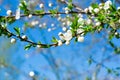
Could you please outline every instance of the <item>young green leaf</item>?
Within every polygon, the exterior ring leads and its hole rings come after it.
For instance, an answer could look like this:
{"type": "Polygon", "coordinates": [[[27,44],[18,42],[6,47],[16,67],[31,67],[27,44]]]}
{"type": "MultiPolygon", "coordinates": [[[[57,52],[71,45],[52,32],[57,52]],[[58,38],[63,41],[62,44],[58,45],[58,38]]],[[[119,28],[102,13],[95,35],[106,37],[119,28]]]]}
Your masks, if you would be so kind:
{"type": "Polygon", "coordinates": [[[25,50],[29,50],[32,46],[33,45],[29,44],[24,47],[25,50]]]}
{"type": "Polygon", "coordinates": [[[51,42],[56,43],[59,41],[54,37],[53,37],[51,41],[51,42]]]}
{"type": "Polygon", "coordinates": [[[20,35],[20,28],[16,27],[14,27],[15,32],[16,30],[17,35],[20,35]]]}

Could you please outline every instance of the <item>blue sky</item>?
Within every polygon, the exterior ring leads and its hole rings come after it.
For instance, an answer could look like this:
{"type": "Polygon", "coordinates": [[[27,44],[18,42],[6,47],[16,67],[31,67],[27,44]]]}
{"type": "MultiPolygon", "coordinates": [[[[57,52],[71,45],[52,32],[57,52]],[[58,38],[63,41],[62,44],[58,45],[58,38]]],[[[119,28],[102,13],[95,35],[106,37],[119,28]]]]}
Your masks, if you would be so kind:
{"type": "MultiPolygon", "coordinates": [[[[69,46],[64,45],[60,47],[54,47],[47,49],[42,49],[42,50],[35,48],[33,48],[27,51],[25,51],[23,46],[24,46],[28,43],[21,42],[18,40],[16,44],[10,44],[10,39],[9,39],[5,37],[0,37],[0,47],[1,47],[0,51],[0,60],[2,60],[2,58],[1,57],[4,56],[7,63],[8,65],[9,63],[8,67],[2,68],[0,68],[0,75],[0,80],[5,80],[6,76],[8,77],[8,80],[31,80],[33,79],[29,77],[29,72],[31,71],[35,71],[37,77],[38,76],[39,77],[38,80],[44,80],[44,78],[47,78],[47,80],[68,80],[63,78],[71,77],[71,80],[81,80],[85,79],[86,76],[92,76],[93,72],[97,69],[96,67],[96,63],[94,63],[89,66],[88,61],[91,55],[92,57],[95,61],[100,62],[107,57],[111,55],[114,55],[110,59],[103,62],[103,65],[107,66],[109,68],[113,68],[120,67],[120,56],[113,53],[113,50],[107,42],[107,39],[102,37],[106,34],[103,32],[99,33],[101,34],[95,33],[97,34],[87,34],[85,37],[85,41],[82,43],[75,43],[73,40],[69,46]],[[60,79],[57,79],[57,75],[59,75],[60,79]],[[7,47],[8,48],[3,48],[3,47],[7,47]],[[57,63],[57,67],[56,65],[57,63]],[[18,74],[17,72],[18,70],[18,74]],[[7,76],[6,74],[7,72],[7,76]]],[[[48,26],[49,27],[51,23],[49,22],[53,22],[58,26],[57,29],[51,32],[47,32],[47,28],[46,30],[42,30],[37,27],[35,28],[37,29],[28,29],[26,30],[26,34],[28,35],[31,40],[36,41],[40,40],[45,43],[48,42],[46,43],[50,42],[50,38],[51,40],[53,35],[57,37],[58,32],[61,30],[57,24],[59,24],[58,22],[48,16],[47,17],[43,17],[40,22],[47,21],[48,21],[47,27],[48,26]]],[[[0,15],[6,15],[6,11],[5,6],[9,4],[9,7],[6,9],[11,9],[14,13],[17,8],[18,3],[19,5],[19,0],[3,0],[3,2],[4,3],[0,4],[0,8],[1,10],[0,15]]],[[[18,26],[18,27],[22,28],[24,21],[25,18],[22,18],[14,23],[14,24],[8,26],[8,27],[12,32],[14,26],[18,26]]],[[[73,0],[73,1],[84,8],[85,7],[89,6],[91,0],[79,0],[73,0]],[[78,1],[79,3],[76,2],[78,1]]],[[[99,78],[107,76],[116,77],[113,75],[107,74],[107,70],[103,67],[101,67],[100,70],[98,77],[99,78]]],[[[43,2],[48,3],[49,1],[54,3],[52,4],[57,4],[56,1],[52,0],[43,0],[43,2]]],[[[120,41],[115,39],[113,40],[116,44],[120,42],[120,41]]]]}

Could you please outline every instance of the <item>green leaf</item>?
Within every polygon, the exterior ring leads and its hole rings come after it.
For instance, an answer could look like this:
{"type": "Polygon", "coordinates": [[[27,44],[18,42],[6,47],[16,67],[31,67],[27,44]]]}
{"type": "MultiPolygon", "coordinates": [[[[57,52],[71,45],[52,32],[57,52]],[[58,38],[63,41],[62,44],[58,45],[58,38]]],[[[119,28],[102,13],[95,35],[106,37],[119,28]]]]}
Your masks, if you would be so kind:
{"type": "Polygon", "coordinates": [[[78,38],[75,38],[74,42],[76,43],[78,40],[78,38]]]}
{"type": "Polygon", "coordinates": [[[40,40],[39,42],[38,40],[38,44],[41,44],[40,40]]]}
{"type": "Polygon", "coordinates": [[[102,22],[106,19],[106,16],[102,14],[98,14],[98,15],[97,19],[102,22]]]}
{"type": "Polygon", "coordinates": [[[92,64],[92,60],[90,59],[88,59],[89,66],[90,65],[92,64]]]}
{"type": "Polygon", "coordinates": [[[33,45],[29,44],[24,47],[25,50],[29,50],[32,46],[33,45]]]}
{"type": "Polygon", "coordinates": [[[25,27],[28,27],[29,25],[28,21],[27,23],[26,21],[24,24],[25,27]]]}
{"type": "Polygon", "coordinates": [[[19,6],[21,10],[26,10],[27,6],[24,0],[22,0],[20,3],[22,4],[19,6]]]}
{"type": "Polygon", "coordinates": [[[71,11],[73,7],[72,3],[72,0],[69,0],[68,3],[68,7],[71,11]]]}
{"type": "Polygon", "coordinates": [[[114,51],[115,51],[116,54],[120,54],[120,48],[118,47],[116,47],[114,51]]]}
{"type": "Polygon", "coordinates": [[[110,5],[110,10],[114,12],[117,10],[115,6],[114,5],[110,5]]]}
{"type": "Polygon", "coordinates": [[[44,10],[36,10],[35,13],[37,14],[41,14],[38,16],[43,17],[44,15],[44,10]]]}
{"type": "Polygon", "coordinates": [[[109,43],[114,49],[115,46],[113,42],[109,41],[109,43]]]}
{"type": "Polygon", "coordinates": [[[72,0],[68,0],[69,3],[72,3],[72,0]]]}
{"type": "Polygon", "coordinates": [[[94,28],[90,25],[83,27],[84,31],[88,32],[92,32],[93,31],[94,33],[93,29],[94,28]]]}
{"type": "Polygon", "coordinates": [[[17,35],[20,35],[20,28],[16,27],[14,27],[15,32],[16,30],[17,35]]]}
{"type": "Polygon", "coordinates": [[[54,37],[53,36],[51,42],[56,43],[59,41],[54,37]]]}
{"type": "Polygon", "coordinates": [[[96,3],[92,3],[91,6],[94,8],[98,8],[100,6],[96,3]]]}
{"type": "Polygon", "coordinates": [[[35,13],[39,14],[43,14],[44,12],[44,10],[35,10],[35,13]]]}
{"type": "Polygon", "coordinates": [[[52,13],[52,17],[56,16],[54,15],[58,13],[58,9],[56,8],[57,9],[49,10],[50,13],[52,13]]]}
{"type": "Polygon", "coordinates": [[[109,34],[109,35],[108,39],[111,40],[112,40],[115,34],[116,30],[112,29],[109,34]]]}
{"type": "Polygon", "coordinates": [[[75,17],[72,23],[71,28],[75,31],[79,28],[78,19],[79,19],[76,14],[75,17]]]}
{"type": "Polygon", "coordinates": [[[10,24],[13,24],[11,23],[15,22],[15,18],[10,17],[12,18],[7,18],[7,22],[10,24]]]}
{"type": "Polygon", "coordinates": [[[0,16],[0,22],[6,23],[4,22],[6,22],[6,18],[2,16],[0,16]]]}
{"type": "Polygon", "coordinates": [[[112,73],[112,70],[108,68],[107,71],[108,73],[112,73]]]}
{"type": "Polygon", "coordinates": [[[68,7],[71,11],[73,8],[73,7],[72,3],[70,3],[69,2],[68,7]]]}
{"type": "Polygon", "coordinates": [[[22,4],[19,6],[22,11],[23,9],[24,13],[25,14],[29,15],[30,13],[29,9],[28,9],[25,1],[23,0],[20,2],[22,4]]]}

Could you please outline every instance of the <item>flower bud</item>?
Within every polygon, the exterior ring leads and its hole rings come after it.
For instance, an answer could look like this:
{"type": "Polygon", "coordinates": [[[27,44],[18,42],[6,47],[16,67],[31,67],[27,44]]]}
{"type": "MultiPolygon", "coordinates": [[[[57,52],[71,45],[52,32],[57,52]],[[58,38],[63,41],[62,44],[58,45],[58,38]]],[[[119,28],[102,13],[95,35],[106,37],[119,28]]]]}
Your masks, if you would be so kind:
{"type": "Polygon", "coordinates": [[[16,41],[16,39],[12,38],[11,41],[11,43],[15,43],[16,41]]]}
{"type": "Polygon", "coordinates": [[[22,39],[27,40],[27,36],[25,34],[24,36],[23,34],[22,39]]]}
{"type": "Polygon", "coordinates": [[[6,14],[9,16],[13,15],[12,14],[12,11],[11,10],[7,10],[6,14]]]}

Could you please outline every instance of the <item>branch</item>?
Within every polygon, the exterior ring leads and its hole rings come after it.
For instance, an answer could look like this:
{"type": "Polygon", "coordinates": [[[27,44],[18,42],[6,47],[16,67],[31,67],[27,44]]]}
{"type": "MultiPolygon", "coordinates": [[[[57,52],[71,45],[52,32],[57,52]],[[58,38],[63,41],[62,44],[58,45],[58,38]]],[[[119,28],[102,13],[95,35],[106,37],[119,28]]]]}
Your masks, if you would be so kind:
{"type": "MultiPolygon", "coordinates": [[[[30,15],[35,16],[46,15],[50,15],[54,14],[50,12],[45,12],[43,13],[38,13],[40,14],[36,13],[33,13],[30,15]]],[[[78,14],[80,13],[83,14],[87,14],[83,11],[78,11],[80,12],[75,11],[71,11],[67,14],[78,14]]],[[[11,15],[13,16],[0,16],[0,19],[2,17],[11,18],[15,18],[15,15],[11,15]]],[[[29,15],[27,14],[21,14],[20,17],[27,17],[29,15]]],[[[55,14],[66,14],[65,12],[56,12],[58,13],[54,13],[55,14]]]]}

